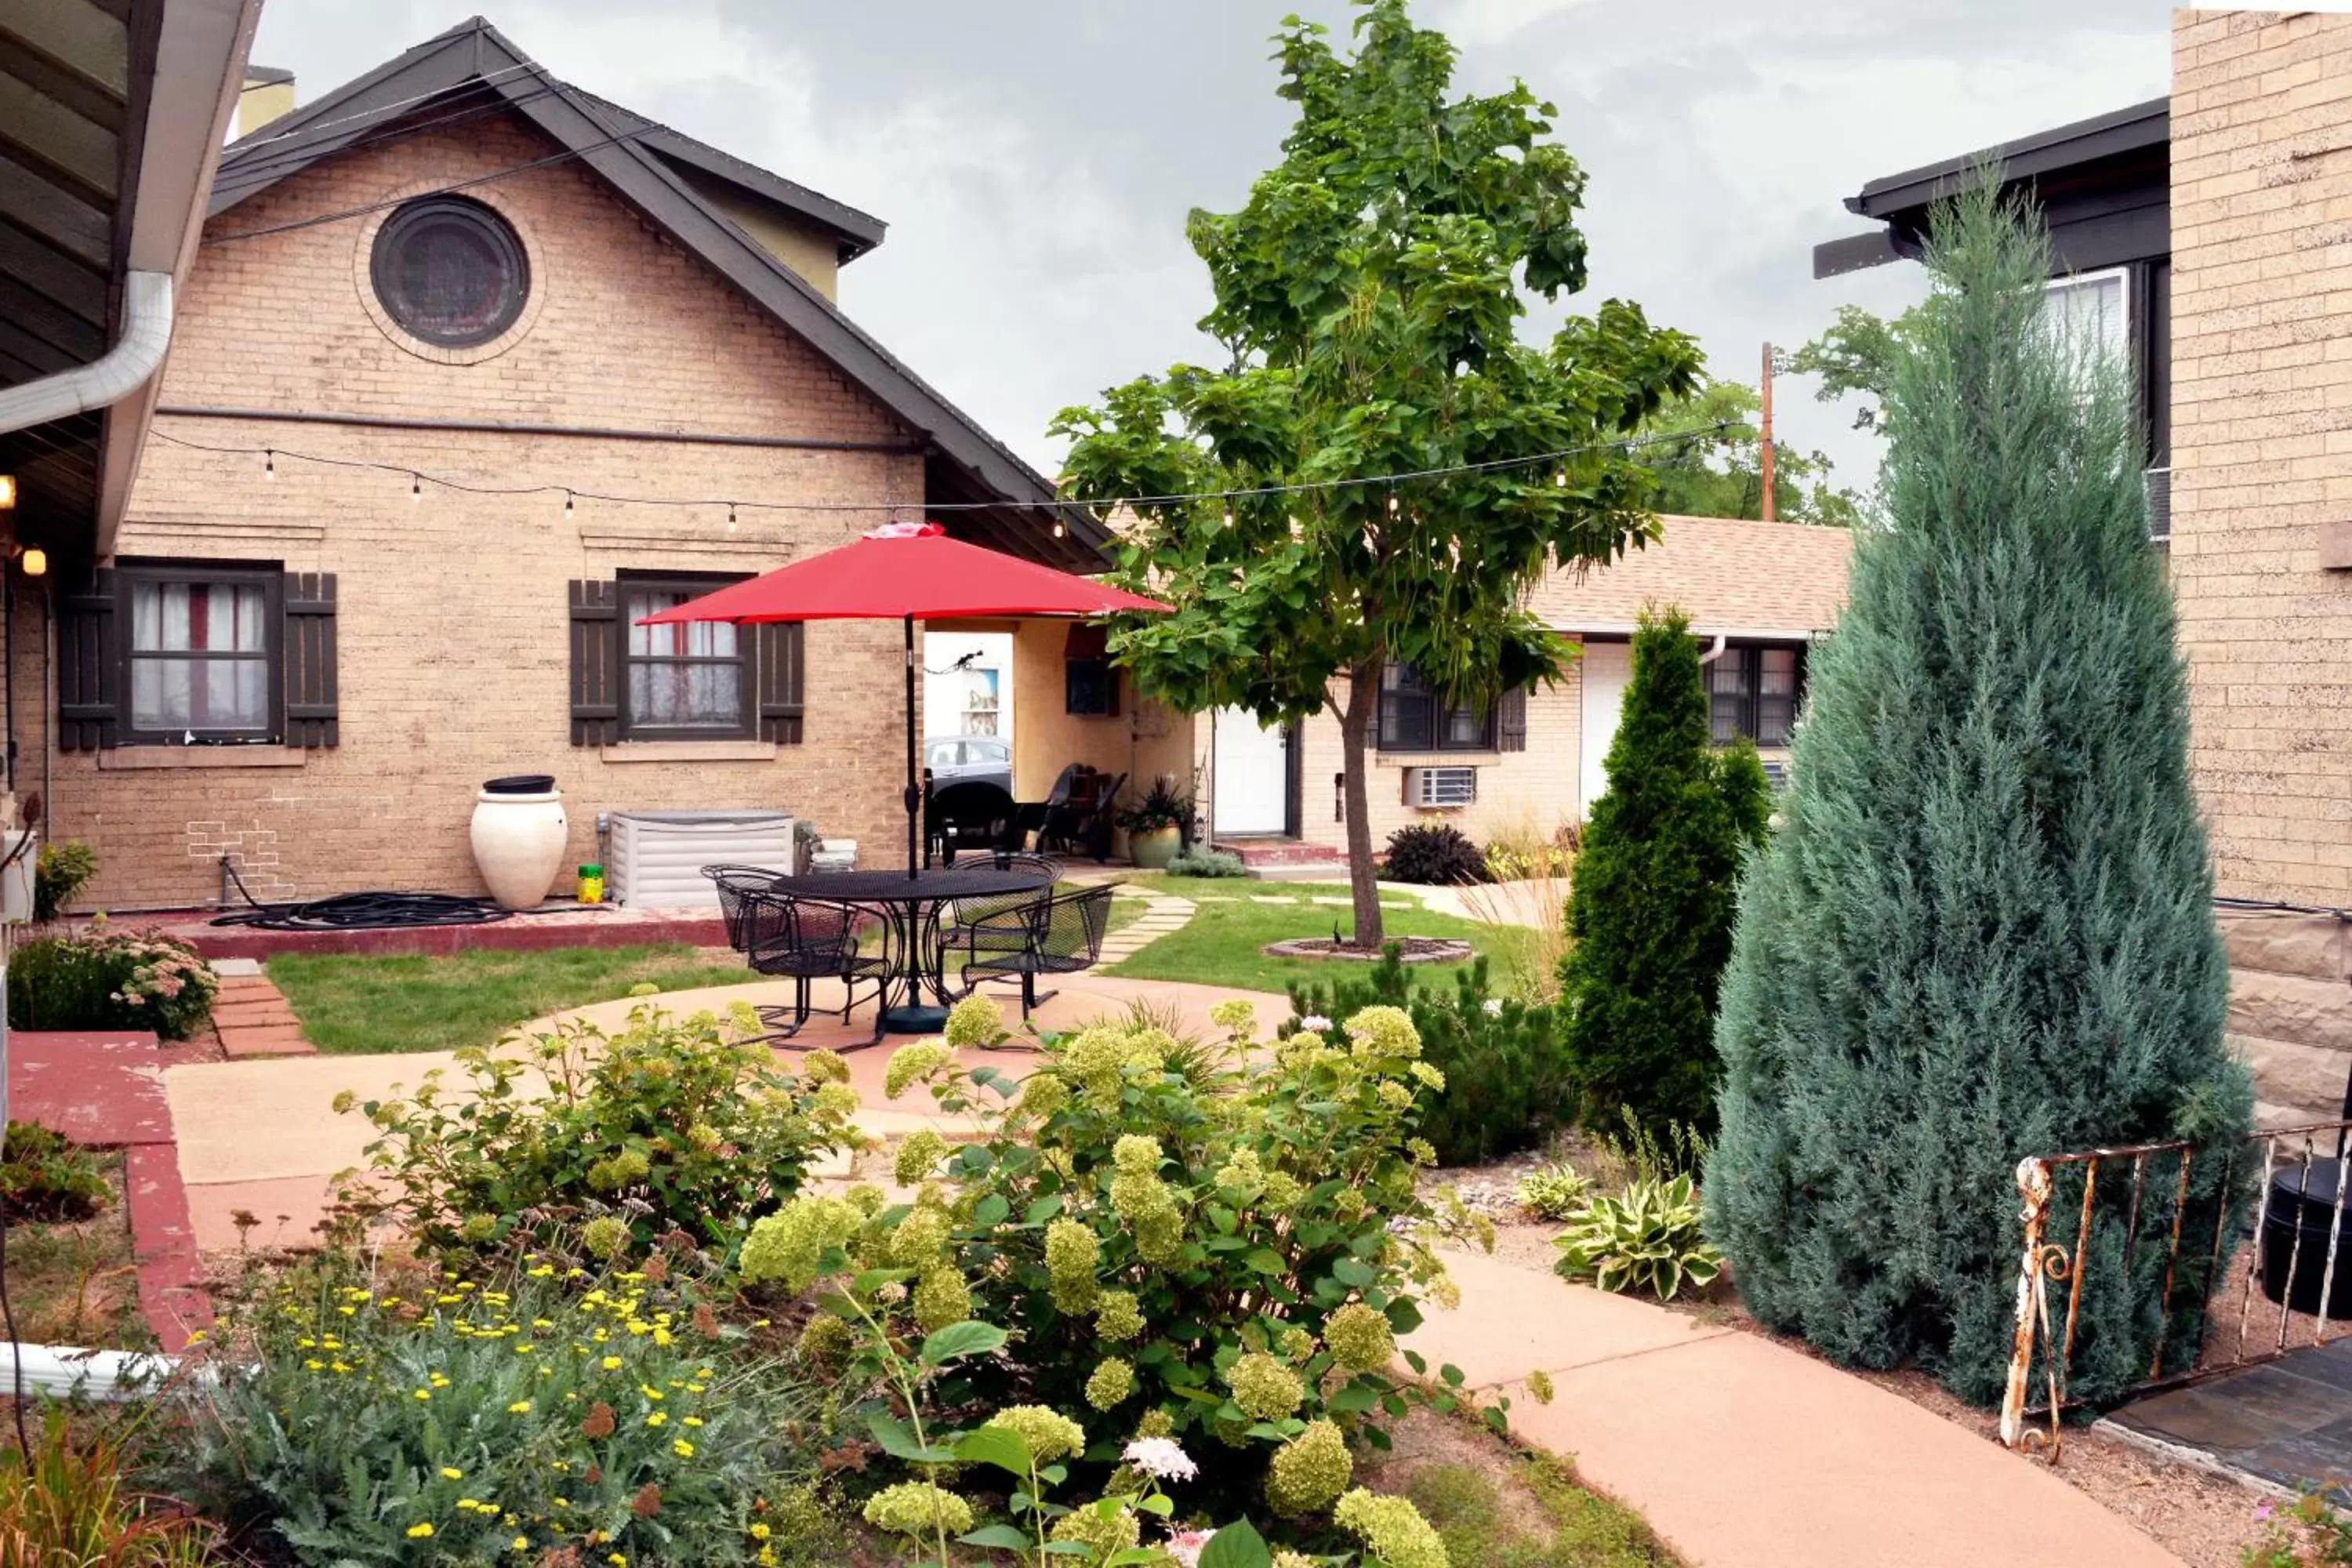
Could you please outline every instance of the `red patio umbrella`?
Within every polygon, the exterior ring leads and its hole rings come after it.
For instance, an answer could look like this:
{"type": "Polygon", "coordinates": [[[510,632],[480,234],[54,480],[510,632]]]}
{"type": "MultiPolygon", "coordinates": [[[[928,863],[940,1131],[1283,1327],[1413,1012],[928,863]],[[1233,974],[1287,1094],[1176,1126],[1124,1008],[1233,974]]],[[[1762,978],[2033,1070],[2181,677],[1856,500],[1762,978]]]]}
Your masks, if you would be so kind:
{"type": "Polygon", "coordinates": [[[908,870],[912,879],[920,864],[914,627],[915,620],[987,616],[1083,617],[1124,611],[1166,612],[1172,606],[1109,585],[951,539],[937,523],[896,523],[878,528],[850,543],[642,618],[641,625],[719,621],[740,625],[843,618],[899,618],[905,626],[905,715],[907,743],[908,870]]]}

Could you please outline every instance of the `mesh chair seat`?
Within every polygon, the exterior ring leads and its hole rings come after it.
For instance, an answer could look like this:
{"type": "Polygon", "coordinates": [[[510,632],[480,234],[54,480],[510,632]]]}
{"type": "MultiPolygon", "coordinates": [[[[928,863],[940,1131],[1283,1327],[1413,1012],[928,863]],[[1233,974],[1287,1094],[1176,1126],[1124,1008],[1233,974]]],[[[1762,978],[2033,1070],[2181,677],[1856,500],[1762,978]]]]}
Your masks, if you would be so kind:
{"type": "Polygon", "coordinates": [[[977,948],[961,972],[967,988],[976,984],[976,978],[1021,979],[1023,1018],[1055,993],[1037,994],[1034,984],[1039,975],[1079,973],[1097,963],[1108,921],[1113,889],[1108,884],[1033,896],[1024,905],[974,921],[972,930],[990,945],[977,948]]]}
{"type": "Polygon", "coordinates": [[[728,917],[730,938],[754,973],[795,982],[793,1005],[761,1007],[760,1017],[772,1027],[771,1040],[790,1039],[811,1016],[811,981],[826,978],[842,980],[845,991],[841,1017],[847,1023],[861,983],[874,985],[877,999],[875,1040],[881,1038],[883,1026],[879,1003],[892,968],[887,951],[871,956],[859,951],[862,912],[848,904],[773,892],[772,872],[768,887],[753,887],[742,876],[715,875],[724,910],[731,903],[735,911],[728,917]]]}
{"type": "Polygon", "coordinates": [[[995,869],[1027,872],[1046,878],[1046,888],[957,901],[943,914],[940,941],[945,952],[1017,952],[1027,944],[1027,932],[1021,923],[1002,919],[1048,896],[1062,874],[1060,864],[1051,857],[1044,854],[999,852],[990,862],[995,869]]]}

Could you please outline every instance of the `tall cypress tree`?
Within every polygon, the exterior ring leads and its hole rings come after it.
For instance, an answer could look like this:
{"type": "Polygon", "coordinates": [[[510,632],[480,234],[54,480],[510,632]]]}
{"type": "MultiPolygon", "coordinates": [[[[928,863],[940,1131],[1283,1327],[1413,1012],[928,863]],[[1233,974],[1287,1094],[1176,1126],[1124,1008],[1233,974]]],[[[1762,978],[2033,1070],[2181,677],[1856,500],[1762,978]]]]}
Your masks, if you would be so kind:
{"type": "MultiPolygon", "coordinates": [[[[1938,218],[1929,253],[1935,291],[1893,379],[1885,487],[1892,527],[1858,542],[1844,615],[1813,660],[1780,827],[1745,880],[1717,1039],[1726,1068],[1720,1135],[1706,1177],[1706,1220],[1753,1311],[1842,1361],[1880,1367],[1915,1358],[1966,1398],[1996,1397],[2009,1355],[2020,1234],[2014,1169],[2021,1156],[2177,1137],[2220,1139],[2248,1125],[2252,1090],[2222,1044],[2227,968],[2211,911],[2211,875],[2188,776],[2186,685],[2160,562],[2147,541],[2137,420],[2126,371],[2045,320],[2046,237],[1980,182],[1938,218]]],[[[2145,1234],[2126,1267],[2120,1192],[2085,1263],[2073,1387],[2094,1399],[2144,1375],[2153,1350],[2160,1261],[2145,1234]]],[[[2200,1163],[2200,1200],[2216,1183],[2200,1163]]]]}
{"type": "Polygon", "coordinates": [[[1717,984],[1730,949],[1736,879],[1742,856],[1763,833],[1769,808],[1768,786],[1752,746],[1713,749],[1699,651],[1682,611],[1644,611],[1632,646],[1632,674],[1605,764],[1608,784],[1587,825],[1566,914],[1572,946],[1559,967],[1566,1048],[1589,1110],[1612,1119],[1621,1106],[1654,1131],[1675,1121],[1709,1127],[1718,1068],[1712,1037],[1717,984]]]}

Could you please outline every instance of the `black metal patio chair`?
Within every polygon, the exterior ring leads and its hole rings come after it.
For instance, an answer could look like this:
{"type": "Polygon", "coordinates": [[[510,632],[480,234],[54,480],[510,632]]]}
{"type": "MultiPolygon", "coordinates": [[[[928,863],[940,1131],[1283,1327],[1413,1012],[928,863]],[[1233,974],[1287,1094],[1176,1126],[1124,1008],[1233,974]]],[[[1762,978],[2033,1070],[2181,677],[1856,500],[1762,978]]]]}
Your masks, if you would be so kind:
{"type": "Polygon", "coordinates": [[[1001,918],[1049,897],[1061,876],[1061,865],[1051,856],[1023,852],[999,852],[988,862],[995,869],[1034,872],[1046,879],[1046,886],[1032,890],[958,900],[941,911],[940,936],[943,966],[960,952],[976,958],[982,953],[1014,951],[1027,942],[1026,930],[1001,918]]]}
{"type": "Polygon", "coordinates": [[[1108,927],[1113,889],[1109,884],[1056,892],[974,923],[985,942],[1018,939],[1018,947],[982,948],[961,966],[961,976],[967,989],[976,986],[978,978],[1021,979],[1023,1017],[1057,993],[1036,993],[1038,975],[1078,973],[1097,963],[1108,927]]]}
{"type": "Polygon", "coordinates": [[[715,878],[731,939],[753,973],[795,982],[792,1005],[769,1005],[755,1009],[769,1031],[762,1042],[790,1041],[812,1016],[812,981],[835,978],[845,984],[842,1021],[848,1024],[861,984],[871,983],[875,991],[875,1031],[868,1044],[879,1042],[883,1035],[883,1000],[891,969],[887,936],[883,952],[869,955],[860,951],[859,936],[865,921],[863,911],[849,904],[779,893],[724,873],[743,868],[724,867],[715,878]]]}
{"type": "Polygon", "coordinates": [[[984,849],[992,851],[1014,848],[1018,811],[1012,795],[1001,786],[982,781],[964,781],[938,789],[926,799],[924,813],[926,862],[937,858],[942,865],[952,866],[959,852],[984,849]]]}
{"type": "Polygon", "coordinates": [[[739,952],[747,952],[745,931],[743,892],[765,892],[780,874],[771,869],[753,866],[724,863],[700,867],[700,874],[714,883],[730,947],[739,952]]]}

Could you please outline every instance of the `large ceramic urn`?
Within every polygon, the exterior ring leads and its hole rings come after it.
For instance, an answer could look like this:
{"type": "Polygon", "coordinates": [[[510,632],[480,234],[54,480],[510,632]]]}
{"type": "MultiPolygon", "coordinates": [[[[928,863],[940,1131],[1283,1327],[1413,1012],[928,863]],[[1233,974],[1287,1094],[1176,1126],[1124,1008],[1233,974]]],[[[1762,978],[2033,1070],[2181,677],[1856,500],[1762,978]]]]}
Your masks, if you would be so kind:
{"type": "Polygon", "coordinates": [[[568,839],[568,820],[552,776],[530,774],[491,779],[478,792],[470,826],[471,847],[478,869],[494,901],[508,910],[531,909],[543,902],[563,865],[568,839]]]}

